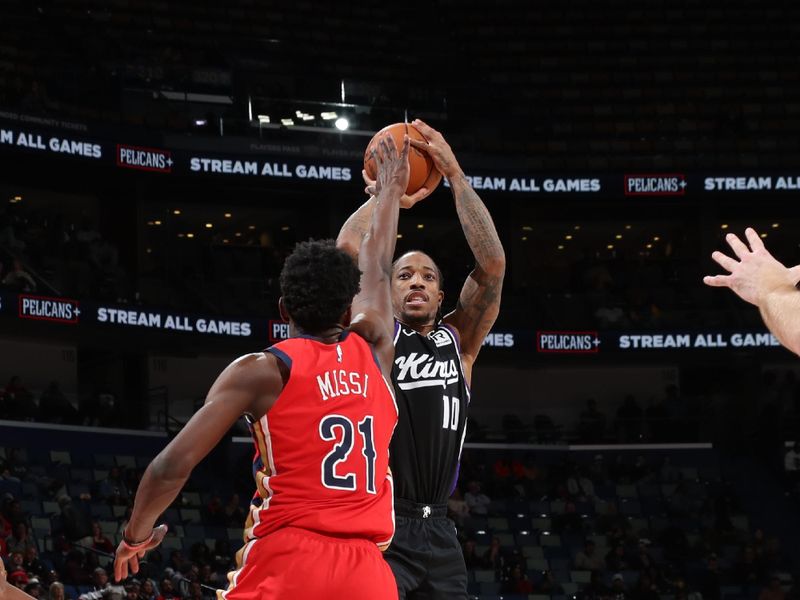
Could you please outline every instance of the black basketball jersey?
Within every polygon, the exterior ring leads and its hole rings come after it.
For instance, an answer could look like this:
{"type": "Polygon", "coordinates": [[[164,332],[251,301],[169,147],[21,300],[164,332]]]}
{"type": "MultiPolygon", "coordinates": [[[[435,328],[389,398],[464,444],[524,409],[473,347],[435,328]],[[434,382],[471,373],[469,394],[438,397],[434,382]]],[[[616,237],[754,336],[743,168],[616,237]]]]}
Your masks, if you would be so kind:
{"type": "Polygon", "coordinates": [[[447,502],[457,479],[460,456],[466,430],[467,409],[469,404],[469,389],[462,370],[459,344],[452,329],[441,324],[427,335],[423,335],[396,321],[394,344],[395,354],[392,377],[399,414],[398,422],[390,447],[390,466],[392,470],[396,497],[424,504],[443,504],[447,502]]]}

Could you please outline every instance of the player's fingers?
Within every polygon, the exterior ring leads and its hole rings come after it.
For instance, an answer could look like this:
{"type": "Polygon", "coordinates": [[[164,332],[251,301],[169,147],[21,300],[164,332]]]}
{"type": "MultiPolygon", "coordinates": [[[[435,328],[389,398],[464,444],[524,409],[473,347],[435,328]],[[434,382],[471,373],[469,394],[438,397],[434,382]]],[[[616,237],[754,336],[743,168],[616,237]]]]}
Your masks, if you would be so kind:
{"type": "Polygon", "coordinates": [[[733,233],[726,234],[726,240],[731,248],[739,259],[741,259],[745,256],[751,252],[746,245],[733,233]]]}
{"type": "Polygon", "coordinates": [[[114,569],[115,581],[120,582],[126,578],[127,574],[127,561],[118,555],[115,561],[114,565],[114,569]]]}
{"type": "Polygon", "coordinates": [[[139,569],[139,561],[137,555],[134,553],[129,560],[129,564],[130,572],[134,574],[138,573],[139,569]]]}
{"type": "Polygon", "coordinates": [[[734,270],[739,263],[734,259],[718,251],[712,252],[712,259],[725,269],[730,272],[734,270]]]}
{"type": "Polygon", "coordinates": [[[705,276],[702,281],[707,285],[713,287],[730,287],[731,281],[731,275],[717,275],[713,276],[705,276]]]}
{"type": "Polygon", "coordinates": [[[402,151],[401,149],[400,156],[401,160],[406,160],[408,156],[410,145],[410,138],[408,135],[404,135],[403,144],[402,151]]]}
{"type": "Polygon", "coordinates": [[[752,227],[748,227],[745,231],[745,235],[750,245],[751,250],[754,251],[758,250],[765,249],[765,246],[760,236],[752,227]]]}
{"type": "Polygon", "coordinates": [[[428,139],[435,135],[440,133],[420,119],[416,119],[413,121],[413,125],[428,139]]]}
{"type": "Polygon", "coordinates": [[[430,193],[430,189],[424,186],[409,196],[407,198],[409,203],[415,203],[427,197],[430,193]]]}
{"type": "Polygon", "coordinates": [[[416,148],[426,152],[430,151],[430,144],[425,140],[420,140],[412,138],[410,140],[410,145],[416,148]]]}
{"type": "Polygon", "coordinates": [[[394,157],[392,152],[394,145],[393,143],[390,144],[385,135],[380,141],[379,146],[380,153],[384,161],[388,160],[394,157]]]}
{"type": "Polygon", "coordinates": [[[376,184],[376,180],[371,179],[368,175],[366,171],[367,170],[362,169],[362,177],[365,183],[369,188],[369,186],[373,186],[376,184]]]}

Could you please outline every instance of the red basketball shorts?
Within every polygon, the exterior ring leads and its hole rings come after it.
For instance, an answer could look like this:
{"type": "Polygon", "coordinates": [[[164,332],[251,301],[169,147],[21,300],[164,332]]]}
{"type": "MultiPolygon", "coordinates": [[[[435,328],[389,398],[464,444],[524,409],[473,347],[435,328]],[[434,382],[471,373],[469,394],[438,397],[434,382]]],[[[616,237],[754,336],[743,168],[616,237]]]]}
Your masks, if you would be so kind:
{"type": "Polygon", "coordinates": [[[349,539],[329,537],[301,529],[288,527],[281,529],[263,538],[249,542],[242,555],[242,567],[228,576],[230,583],[227,590],[218,594],[219,600],[315,600],[321,598],[328,600],[396,600],[398,596],[395,578],[377,546],[372,542],[361,539],[349,539]]]}

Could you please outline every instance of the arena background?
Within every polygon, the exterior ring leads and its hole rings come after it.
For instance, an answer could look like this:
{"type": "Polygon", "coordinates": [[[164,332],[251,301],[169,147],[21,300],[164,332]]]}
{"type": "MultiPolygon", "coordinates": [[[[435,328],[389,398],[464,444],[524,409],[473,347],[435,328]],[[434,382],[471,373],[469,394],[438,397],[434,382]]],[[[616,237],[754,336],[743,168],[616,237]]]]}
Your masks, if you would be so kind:
{"type": "MultiPolygon", "coordinates": [[[[779,261],[797,264],[800,111],[798,6],[775,2],[572,2],[560,4],[437,2],[348,7],[305,2],[275,7],[245,0],[226,3],[56,0],[36,2],[0,2],[0,380],[0,488],[5,522],[28,524],[42,567],[26,562],[27,580],[63,580],[70,599],[92,587],[91,568],[108,560],[74,545],[90,518],[115,545],[142,468],[201,403],[216,374],[233,358],[286,337],[277,312],[277,274],[296,241],[332,236],[365,197],[360,172],[366,141],[385,124],[419,117],[442,131],[496,222],[509,261],[501,312],[476,369],[461,493],[479,482],[491,502],[457,518],[470,557],[470,592],[479,597],[591,596],[751,598],[793,594],[799,541],[795,452],[800,406],[796,358],[767,333],[756,310],[729,293],[703,287],[701,276],[719,271],[709,256],[728,232],[755,226],[779,261]],[[594,581],[576,557],[590,538],[604,562],[594,581]]],[[[251,493],[242,427],[206,463],[167,518],[174,532],[148,574],[158,584],[170,564],[181,596],[198,596],[218,586],[240,539],[239,514],[251,493]]],[[[401,216],[398,250],[423,248],[442,266],[450,307],[473,264],[446,186],[401,216]]],[[[150,598],[153,594],[134,583],[133,594],[150,598]]]]}

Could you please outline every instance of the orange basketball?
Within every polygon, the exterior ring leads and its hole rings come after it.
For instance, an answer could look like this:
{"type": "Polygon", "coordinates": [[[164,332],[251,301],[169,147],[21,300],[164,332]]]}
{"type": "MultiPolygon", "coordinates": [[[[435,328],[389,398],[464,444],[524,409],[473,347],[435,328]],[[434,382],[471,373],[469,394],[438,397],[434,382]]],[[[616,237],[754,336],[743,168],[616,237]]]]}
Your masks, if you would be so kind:
{"type": "MultiPolygon", "coordinates": [[[[440,183],[442,176],[434,166],[432,161],[427,153],[412,146],[409,149],[409,159],[410,175],[406,193],[409,195],[414,193],[422,187],[426,187],[431,191],[440,183]]],[[[398,150],[402,150],[404,134],[408,134],[410,139],[427,140],[412,124],[396,123],[383,128],[370,140],[364,155],[364,168],[369,178],[375,181],[377,174],[377,167],[371,154],[378,138],[386,132],[390,133],[398,150]]]]}

